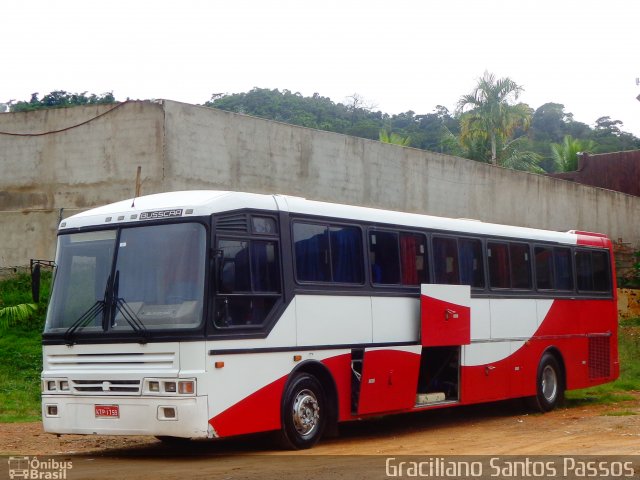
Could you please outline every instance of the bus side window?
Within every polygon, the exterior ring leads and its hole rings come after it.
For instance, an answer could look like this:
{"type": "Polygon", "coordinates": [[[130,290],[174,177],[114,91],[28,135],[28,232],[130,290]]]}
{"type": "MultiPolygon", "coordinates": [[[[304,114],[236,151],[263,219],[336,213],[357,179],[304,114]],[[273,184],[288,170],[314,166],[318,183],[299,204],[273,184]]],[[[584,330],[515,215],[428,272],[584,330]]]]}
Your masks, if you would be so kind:
{"type": "Polygon", "coordinates": [[[579,291],[609,292],[611,289],[608,261],[608,256],[606,252],[586,251],[578,250],[575,255],[577,278],[577,287],[579,291]]]}
{"type": "Polygon", "coordinates": [[[487,247],[487,252],[489,272],[489,283],[491,288],[496,288],[505,289],[511,287],[511,272],[509,252],[509,245],[505,243],[488,242],[487,247]]]}
{"type": "Polygon", "coordinates": [[[577,280],[577,287],[579,291],[593,291],[593,271],[591,261],[591,252],[585,251],[576,251],[575,255],[577,280]]]}
{"type": "Polygon", "coordinates": [[[268,240],[247,240],[225,239],[218,242],[218,247],[222,252],[223,258],[219,275],[215,320],[216,326],[221,327],[246,326],[258,326],[264,323],[268,315],[280,297],[281,288],[280,283],[280,263],[277,242],[268,240]]]}
{"type": "Polygon", "coordinates": [[[330,280],[329,252],[329,246],[328,231],[325,226],[312,224],[293,223],[293,232],[295,255],[296,277],[299,281],[311,281],[324,282],[330,280]]]}
{"type": "Polygon", "coordinates": [[[331,226],[330,231],[332,281],[340,283],[354,283],[361,284],[364,280],[364,268],[362,242],[361,230],[359,228],[350,226],[331,226]]]}
{"type": "Polygon", "coordinates": [[[517,289],[531,289],[531,268],[529,258],[530,257],[528,244],[512,243],[510,245],[510,256],[511,272],[512,288],[517,289]]]}
{"type": "Polygon", "coordinates": [[[435,283],[442,284],[459,284],[459,270],[457,244],[457,240],[453,238],[433,237],[433,253],[435,277],[435,283]]]}
{"type": "Polygon", "coordinates": [[[538,289],[547,290],[554,288],[553,261],[552,250],[551,248],[541,247],[535,247],[534,251],[535,253],[535,267],[537,286],[538,289]]]}
{"type": "Polygon", "coordinates": [[[485,284],[484,273],[484,268],[482,252],[482,245],[479,239],[466,239],[464,238],[459,240],[460,273],[461,277],[461,284],[465,285],[469,285],[473,288],[484,288],[485,284]]]}
{"type": "Polygon", "coordinates": [[[591,256],[592,260],[593,274],[593,287],[594,291],[603,292],[611,292],[610,266],[608,253],[604,252],[592,252],[591,256]]]}
{"type": "Polygon", "coordinates": [[[399,242],[398,239],[398,234],[394,232],[378,231],[371,231],[369,235],[369,253],[372,283],[377,284],[400,284],[399,242]]]}
{"type": "Polygon", "coordinates": [[[359,227],[349,226],[334,226],[310,224],[295,222],[293,226],[293,237],[295,256],[295,262],[296,280],[306,282],[317,282],[364,283],[364,266],[361,231],[359,227]]]}
{"type": "Polygon", "coordinates": [[[406,233],[400,233],[400,241],[401,279],[402,285],[418,285],[422,283],[427,283],[429,275],[426,239],[425,235],[406,233]]]}
{"type": "Polygon", "coordinates": [[[557,247],[554,250],[555,281],[556,290],[573,290],[573,275],[571,250],[569,248],[557,247]]]}

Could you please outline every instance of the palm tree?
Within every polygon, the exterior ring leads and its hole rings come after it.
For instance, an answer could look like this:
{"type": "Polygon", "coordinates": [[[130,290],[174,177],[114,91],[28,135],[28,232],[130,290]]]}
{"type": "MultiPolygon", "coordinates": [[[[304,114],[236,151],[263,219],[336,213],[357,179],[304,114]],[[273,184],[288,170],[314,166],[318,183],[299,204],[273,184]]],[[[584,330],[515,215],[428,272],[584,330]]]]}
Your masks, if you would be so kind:
{"type": "Polygon", "coordinates": [[[552,155],[557,169],[562,172],[574,171],[578,169],[578,153],[593,151],[597,144],[592,140],[583,141],[579,139],[575,139],[570,135],[565,135],[562,144],[551,143],[551,147],[552,155]]]}
{"type": "Polygon", "coordinates": [[[6,330],[11,326],[16,324],[25,322],[37,311],[38,307],[36,304],[27,303],[25,304],[21,304],[0,308],[0,331],[6,330]]]}
{"type": "Polygon", "coordinates": [[[379,138],[380,142],[385,143],[403,146],[409,146],[411,140],[410,136],[404,137],[396,133],[389,133],[386,129],[382,129],[379,133],[379,138]]]}
{"type": "Polygon", "coordinates": [[[507,77],[496,79],[494,74],[485,72],[472,93],[461,97],[458,103],[458,111],[461,115],[461,129],[460,140],[465,145],[473,147],[475,151],[479,153],[478,143],[488,142],[490,149],[490,160],[493,165],[498,165],[498,153],[502,145],[506,143],[517,128],[528,128],[532,117],[531,108],[522,103],[515,104],[509,103],[517,99],[523,88],[507,77]]]}

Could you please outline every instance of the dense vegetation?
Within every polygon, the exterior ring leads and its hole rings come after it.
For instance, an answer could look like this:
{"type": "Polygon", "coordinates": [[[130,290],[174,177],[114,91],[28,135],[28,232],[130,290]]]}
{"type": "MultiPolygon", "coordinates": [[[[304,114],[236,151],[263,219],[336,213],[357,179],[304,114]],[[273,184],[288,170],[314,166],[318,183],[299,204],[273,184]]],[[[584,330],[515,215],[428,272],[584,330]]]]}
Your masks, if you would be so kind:
{"type": "MultiPolygon", "coordinates": [[[[40,420],[40,375],[42,368],[41,332],[43,328],[47,301],[43,301],[32,316],[0,330],[0,422],[25,421],[40,420]]],[[[30,276],[24,274],[0,281],[0,309],[32,302],[30,276]]],[[[41,298],[45,299],[49,297],[50,274],[43,274],[41,298]]]]}
{"type": "Polygon", "coordinates": [[[44,109],[96,104],[110,104],[117,103],[112,92],[97,95],[93,93],[87,96],[87,92],[77,93],[70,93],[63,90],[57,90],[45,95],[40,99],[37,93],[33,93],[29,101],[10,102],[9,109],[12,112],[20,112],[44,109]]]}

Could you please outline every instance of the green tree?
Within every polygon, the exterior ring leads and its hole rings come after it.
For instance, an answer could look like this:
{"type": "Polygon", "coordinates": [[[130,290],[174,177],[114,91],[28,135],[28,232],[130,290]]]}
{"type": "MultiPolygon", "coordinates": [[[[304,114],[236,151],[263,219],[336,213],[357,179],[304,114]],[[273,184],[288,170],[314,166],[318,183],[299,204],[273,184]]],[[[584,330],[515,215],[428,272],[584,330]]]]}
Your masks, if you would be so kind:
{"type": "Polygon", "coordinates": [[[566,172],[578,170],[578,153],[583,152],[592,152],[596,146],[595,142],[591,140],[586,140],[575,139],[570,135],[565,135],[561,144],[553,143],[551,145],[552,156],[556,166],[556,171],[566,172]]]}
{"type": "Polygon", "coordinates": [[[117,103],[111,91],[100,95],[92,94],[87,96],[87,92],[77,93],[69,93],[63,90],[57,90],[45,95],[40,100],[37,93],[32,93],[30,101],[20,101],[16,103],[11,103],[9,107],[11,112],[20,112],[44,109],[69,107],[81,105],[102,104],[110,104],[117,103]]]}
{"type": "Polygon", "coordinates": [[[409,146],[411,142],[411,137],[404,137],[396,133],[392,132],[391,133],[386,129],[382,129],[379,133],[379,138],[380,142],[385,143],[402,146],[409,146]]]}
{"type": "Polygon", "coordinates": [[[525,103],[512,104],[524,89],[508,77],[496,79],[495,75],[485,72],[484,76],[480,79],[471,94],[464,95],[458,102],[458,111],[460,115],[460,139],[462,144],[470,147],[474,152],[479,153],[478,145],[484,141],[488,142],[489,147],[490,163],[498,165],[498,152],[501,148],[510,138],[517,128],[527,129],[531,120],[531,110],[525,103]]]}
{"type": "Polygon", "coordinates": [[[521,136],[506,143],[499,154],[498,161],[502,167],[531,172],[536,173],[544,173],[544,170],[539,166],[542,160],[542,156],[532,150],[529,139],[525,136],[521,136]]]}

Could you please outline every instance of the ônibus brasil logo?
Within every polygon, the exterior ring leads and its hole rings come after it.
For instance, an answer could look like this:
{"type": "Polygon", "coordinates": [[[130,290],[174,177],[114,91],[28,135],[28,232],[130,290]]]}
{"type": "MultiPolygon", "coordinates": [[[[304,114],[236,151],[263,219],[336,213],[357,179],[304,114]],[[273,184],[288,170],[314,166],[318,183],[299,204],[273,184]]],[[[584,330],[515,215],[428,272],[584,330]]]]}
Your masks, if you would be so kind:
{"type": "Polygon", "coordinates": [[[72,461],[57,460],[53,458],[49,458],[45,460],[41,460],[36,457],[20,456],[12,456],[8,458],[9,476],[10,479],[63,480],[67,479],[67,471],[72,469],[72,461]]]}

